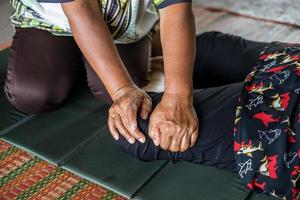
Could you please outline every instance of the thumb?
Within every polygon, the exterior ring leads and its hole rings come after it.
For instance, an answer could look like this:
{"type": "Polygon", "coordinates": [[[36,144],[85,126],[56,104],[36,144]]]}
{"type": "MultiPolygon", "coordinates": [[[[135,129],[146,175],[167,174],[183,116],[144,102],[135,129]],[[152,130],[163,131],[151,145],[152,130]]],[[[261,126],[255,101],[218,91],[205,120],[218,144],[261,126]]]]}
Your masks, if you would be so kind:
{"type": "Polygon", "coordinates": [[[150,111],[151,113],[152,107],[152,102],[150,98],[144,97],[143,100],[142,105],[140,110],[140,114],[143,119],[146,120],[148,118],[150,111]]]}
{"type": "Polygon", "coordinates": [[[154,125],[154,127],[152,126],[150,127],[149,132],[149,137],[152,139],[155,146],[158,146],[160,142],[160,132],[158,127],[154,125]]]}

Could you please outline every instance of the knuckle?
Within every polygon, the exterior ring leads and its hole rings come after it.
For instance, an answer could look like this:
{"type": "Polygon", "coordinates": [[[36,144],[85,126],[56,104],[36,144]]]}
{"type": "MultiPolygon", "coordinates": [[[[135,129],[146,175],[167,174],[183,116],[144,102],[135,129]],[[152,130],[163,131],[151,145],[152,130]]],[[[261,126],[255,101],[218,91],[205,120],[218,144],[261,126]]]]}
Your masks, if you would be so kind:
{"type": "Polygon", "coordinates": [[[110,118],[108,121],[108,126],[111,127],[113,126],[113,122],[110,118]]]}
{"type": "Polygon", "coordinates": [[[133,113],[129,113],[127,116],[128,121],[132,122],[130,123],[135,123],[136,119],[136,115],[133,113]]]}
{"type": "Polygon", "coordinates": [[[149,137],[153,139],[154,139],[155,133],[153,130],[150,130],[148,133],[149,137]]]}
{"type": "Polygon", "coordinates": [[[130,110],[131,113],[135,113],[138,109],[138,105],[136,103],[134,104],[133,104],[130,110]]]}
{"type": "Polygon", "coordinates": [[[116,128],[121,135],[124,135],[124,133],[122,129],[122,128],[117,125],[116,128]]]}
{"type": "Polygon", "coordinates": [[[130,136],[126,133],[126,130],[125,132],[122,128],[120,131],[119,129],[120,134],[126,138],[127,139],[129,139],[130,136]]]}
{"type": "Polygon", "coordinates": [[[178,137],[180,137],[183,133],[182,129],[180,128],[176,128],[174,131],[175,135],[178,137]]]}
{"type": "Polygon", "coordinates": [[[130,138],[128,135],[124,134],[121,133],[122,136],[127,140],[131,139],[130,138]]]}
{"type": "Polygon", "coordinates": [[[128,118],[126,116],[122,115],[121,115],[120,119],[124,125],[126,127],[128,124],[128,118]]]}
{"type": "Polygon", "coordinates": [[[198,128],[198,125],[197,124],[193,124],[190,128],[189,126],[189,132],[196,132],[198,128]]]}
{"type": "Polygon", "coordinates": [[[160,148],[164,150],[168,150],[167,146],[163,145],[160,145],[160,148]]]}
{"type": "Polygon", "coordinates": [[[124,133],[124,129],[120,122],[118,120],[116,123],[116,127],[119,131],[119,132],[123,134],[124,133]]]}
{"type": "Polygon", "coordinates": [[[172,152],[178,152],[179,150],[180,149],[176,146],[177,147],[170,147],[169,151],[170,150],[172,152]]]}
{"type": "Polygon", "coordinates": [[[146,105],[148,108],[152,106],[152,103],[151,99],[147,98],[146,99],[146,105]]]}
{"type": "Polygon", "coordinates": [[[122,111],[123,109],[123,108],[122,104],[117,103],[116,105],[115,103],[114,109],[118,112],[122,111]]]}
{"type": "Polygon", "coordinates": [[[112,116],[115,114],[115,108],[114,107],[110,107],[109,111],[109,115],[112,116]]]}
{"type": "Polygon", "coordinates": [[[121,126],[120,119],[118,118],[117,117],[114,121],[115,126],[117,127],[121,126]]]}
{"type": "Polygon", "coordinates": [[[149,104],[143,104],[142,107],[144,110],[149,111],[151,110],[151,106],[150,108],[149,104]]]}
{"type": "Polygon", "coordinates": [[[129,133],[131,134],[130,135],[135,138],[139,138],[139,133],[137,131],[133,131],[129,133]]]}
{"type": "Polygon", "coordinates": [[[180,148],[180,152],[185,152],[188,148],[189,147],[185,146],[181,149],[180,148]]]}
{"type": "Polygon", "coordinates": [[[123,122],[123,123],[125,127],[128,122],[128,117],[123,113],[118,114],[120,115],[120,121],[123,122]]]}

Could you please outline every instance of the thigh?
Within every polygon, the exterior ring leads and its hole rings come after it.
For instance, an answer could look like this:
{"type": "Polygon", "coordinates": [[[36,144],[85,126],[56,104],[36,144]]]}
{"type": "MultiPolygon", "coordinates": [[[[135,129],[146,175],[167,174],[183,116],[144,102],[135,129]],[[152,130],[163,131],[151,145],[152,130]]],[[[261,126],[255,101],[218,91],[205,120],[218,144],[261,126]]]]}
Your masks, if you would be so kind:
{"type": "MultiPolygon", "coordinates": [[[[150,38],[146,36],[146,37],[137,42],[129,44],[116,44],[120,56],[134,83],[141,87],[145,86],[148,82],[147,75],[150,69],[150,56],[151,42],[150,38]]],[[[92,68],[86,60],[85,65],[87,73],[88,84],[91,90],[95,97],[99,99],[103,99],[109,103],[113,103],[105,87],[100,79],[92,68]]]]}
{"type": "Polygon", "coordinates": [[[200,90],[195,90],[194,97],[194,105],[199,121],[199,136],[197,142],[190,150],[194,156],[192,162],[205,165],[212,166],[232,171],[236,171],[236,165],[235,163],[233,143],[234,123],[237,105],[237,101],[241,93],[243,86],[243,82],[239,83],[231,84],[219,87],[200,90]]]}
{"type": "Polygon", "coordinates": [[[247,75],[251,71],[255,64],[261,51],[263,50],[267,43],[251,41],[242,38],[238,36],[231,35],[218,32],[207,32],[197,36],[196,41],[196,45],[197,49],[193,76],[194,88],[201,88],[214,87],[227,84],[239,82],[243,81],[247,75]]]}
{"type": "MultiPolygon", "coordinates": [[[[231,171],[235,171],[235,161],[233,151],[233,137],[234,121],[237,99],[242,89],[242,83],[238,83],[220,87],[197,90],[194,91],[194,105],[199,121],[199,136],[195,145],[191,148],[184,152],[175,153],[163,150],[154,145],[153,141],[148,137],[148,126],[149,120],[144,120],[138,115],[138,121],[139,127],[145,134],[147,139],[145,143],[141,143],[137,142],[132,145],[128,143],[126,139],[121,136],[117,143],[125,151],[141,160],[148,161],[157,160],[188,161],[199,164],[217,167],[231,171]]],[[[159,103],[163,93],[149,93],[152,99],[154,107],[159,103]]]]}
{"type": "Polygon", "coordinates": [[[26,29],[17,29],[14,37],[12,46],[9,53],[9,59],[5,87],[5,91],[8,98],[13,105],[20,110],[26,112],[33,113],[51,110],[64,100],[69,92],[78,75],[79,70],[82,65],[81,54],[75,42],[72,37],[63,37],[55,36],[46,31],[33,28],[26,29]]]}

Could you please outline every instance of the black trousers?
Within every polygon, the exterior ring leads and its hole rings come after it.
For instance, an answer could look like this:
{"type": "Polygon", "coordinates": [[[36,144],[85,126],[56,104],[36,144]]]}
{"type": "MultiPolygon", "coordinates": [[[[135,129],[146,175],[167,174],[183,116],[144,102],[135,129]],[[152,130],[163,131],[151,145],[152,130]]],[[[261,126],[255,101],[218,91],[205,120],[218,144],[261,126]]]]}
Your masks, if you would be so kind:
{"type": "MultiPolygon", "coordinates": [[[[5,93],[10,103],[17,109],[26,113],[41,113],[53,110],[62,105],[79,81],[86,79],[89,87],[94,96],[98,99],[104,100],[108,103],[112,102],[110,97],[102,82],[93,69],[85,60],[83,63],[82,54],[73,37],[66,37],[53,35],[47,31],[34,28],[17,28],[13,40],[12,46],[9,51],[8,67],[5,84],[5,93]]],[[[137,42],[129,44],[117,44],[118,52],[132,79],[139,87],[145,86],[148,82],[147,78],[151,41],[147,36],[137,42]]]]}
{"type": "MultiPolygon", "coordinates": [[[[145,143],[134,142],[135,144],[128,143],[126,139],[122,137],[116,142],[123,150],[141,160],[146,161],[161,160],[184,161],[188,161],[199,164],[213,166],[231,171],[236,171],[236,167],[233,149],[233,137],[234,121],[237,99],[242,89],[244,79],[251,71],[260,53],[267,44],[265,43],[250,41],[239,37],[218,32],[208,32],[197,36],[197,52],[193,75],[194,91],[193,95],[194,101],[194,106],[198,116],[199,122],[199,136],[195,145],[191,148],[184,152],[178,152],[176,153],[163,150],[154,145],[153,141],[148,137],[148,120],[144,121],[139,115],[138,121],[141,131],[145,133],[147,139],[145,143]]],[[[153,109],[159,103],[163,93],[149,93],[153,102],[153,109]]]]}

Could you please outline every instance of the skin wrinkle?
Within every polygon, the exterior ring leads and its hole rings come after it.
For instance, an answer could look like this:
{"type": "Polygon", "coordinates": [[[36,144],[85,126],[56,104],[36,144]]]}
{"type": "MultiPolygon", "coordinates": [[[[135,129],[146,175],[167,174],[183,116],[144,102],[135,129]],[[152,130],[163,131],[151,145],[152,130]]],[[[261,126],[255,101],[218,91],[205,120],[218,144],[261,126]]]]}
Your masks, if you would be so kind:
{"type": "MultiPolygon", "coordinates": [[[[78,0],[70,3],[63,4],[63,9],[68,19],[76,41],[85,56],[104,84],[108,92],[113,99],[114,103],[118,102],[121,106],[121,111],[110,112],[121,116],[110,119],[109,127],[116,137],[118,130],[121,134],[125,134],[124,127],[128,132],[131,138],[127,138],[131,142],[137,140],[145,141],[144,137],[140,131],[131,129],[132,126],[136,126],[136,121],[130,117],[132,112],[137,112],[136,107],[143,109],[140,113],[147,113],[151,108],[150,104],[142,99],[149,98],[146,93],[135,86],[118,55],[108,30],[101,16],[95,0],[86,1],[82,0],[78,0]],[[122,87],[122,94],[119,98],[115,98],[115,91],[122,87]],[[135,96],[141,96],[137,99],[133,100],[135,96]],[[130,106],[130,112],[125,106],[130,106]],[[89,33],[82,30],[91,30],[89,33]],[[133,86],[123,87],[128,84],[133,86]],[[131,91],[131,95],[127,94],[131,91]],[[110,68],[105,67],[110,65],[110,68]],[[120,120],[123,122],[116,122],[120,120]]],[[[174,105],[169,104],[170,100],[177,99],[175,105],[180,106],[182,110],[180,114],[184,113],[187,120],[192,122],[187,124],[197,124],[196,117],[192,117],[194,114],[193,109],[181,103],[191,101],[190,95],[192,86],[191,82],[192,70],[195,52],[195,28],[194,19],[191,8],[191,3],[182,3],[172,5],[160,10],[161,20],[161,28],[162,44],[165,61],[165,73],[169,75],[166,78],[166,86],[165,91],[170,92],[164,95],[164,99],[152,114],[150,126],[160,126],[154,122],[157,121],[168,120],[166,116],[176,121],[176,126],[181,130],[185,125],[183,120],[177,119],[179,112],[170,112],[168,115],[164,109],[170,110],[174,109],[174,105]],[[181,43],[175,43],[172,41],[180,39],[181,43]],[[177,82],[179,87],[175,86],[173,80],[177,82]],[[174,97],[172,94],[179,94],[174,97]],[[185,94],[189,94],[186,99],[185,94]]],[[[171,150],[180,148],[178,142],[171,146],[162,143],[162,145],[171,150]]],[[[164,134],[159,134],[156,132],[153,134],[155,138],[164,137],[164,134]]],[[[179,140],[180,135],[179,130],[172,138],[179,140]]],[[[165,143],[172,144],[169,138],[164,138],[165,143]]],[[[198,132],[188,133],[189,137],[198,132]]],[[[153,129],[149,129],[162,131],[164,130],[157,128],[153,129]]],[[[160,139],[157,139],[155,144],[159,144],[160,139]]],[[[146,114],[141,114],[144,118],[146,114]]],[[[116,108],[112,105],[111,109],[116,108]]],[[[188,148],[189,144],[184,147],[188,148]]]]}
{"type": "MultiPolygon", "coordinates": [[[[194,147],[184,152],[174,152],[166,151],[157,146],[155,146],[152,140],[148,136],[145,144],[137,143],[130,145],[121,137],[117,143],[125,151],[141,160],[147,161],[156,160],[164,160],[166,159],[175,162],[182,160],[189,161],[200,164],[209,164],[216,163],[212,165],[216,165],[218,163],[225,168],[234,169],[234,159],[223,160],[219,158],[224,154],[220,154],[225,150],[222,148],[226,147],[222,144],[222,141],[229,142],[231,141],[230,137],[224,139],[224,134],[221,134],[217,137],[212,135],[213,138],[210,139],[206,136],[211,135],[208,131],[205,137],[201,139],[201,135],[198,142],[200,142],[194,147]],[[208,157],[203,157],[203,152],[205,156],[207,152],[212,152],[208,154],[208,157]],[[125,143],[125,147],[123,146],[125,143]]],[[[150,122],[139,117],[138,122],[140,128],[147,136],[148,132],[148,123],[150,122]]],[[[224,115],[219,112],[225,112],[224,108],[229,106],[224,104],[223,111],[218,108],[218,112],[214,112],[214,115],[210,115],[209,120],[207,117],[207,122],[202,121],[205,124],[210,124],[213,122],[212,119],[219,115],[224,115]]],[[[163,94],[149,93],[154,103],[154,108],[158,103],[160,98],[156,98],[161,96],[163,94]]],[[[231,97],[231,104],[230,108],[234,108],[235,100],[231,97]]],[[[235,84],[236,90],[234,91],[239,92],[239,86],[235,84]]],[[[209,130],[211,129],[206,126],[205,130],[209,130]]],[[[230,114],[234,117],[234,111],[230,114]]],[[[230,133],[232,129],[229,127],[230,133]]],[[[231,144],[225,145],[229,147],[231,144]]],[[[224,127],[219,130],[224,130],[224,127]]],[[[211,130],[212,131],[218,131],[216,130],[211,130]]]]}

